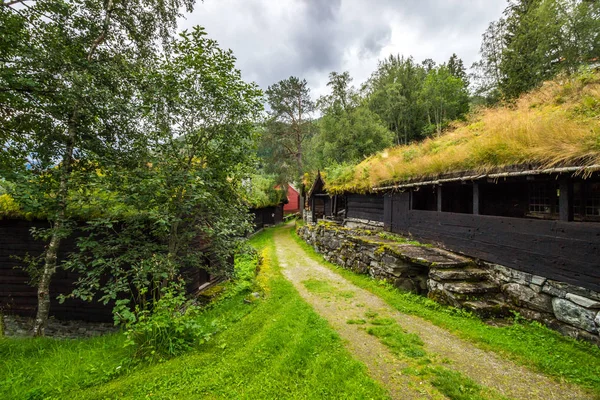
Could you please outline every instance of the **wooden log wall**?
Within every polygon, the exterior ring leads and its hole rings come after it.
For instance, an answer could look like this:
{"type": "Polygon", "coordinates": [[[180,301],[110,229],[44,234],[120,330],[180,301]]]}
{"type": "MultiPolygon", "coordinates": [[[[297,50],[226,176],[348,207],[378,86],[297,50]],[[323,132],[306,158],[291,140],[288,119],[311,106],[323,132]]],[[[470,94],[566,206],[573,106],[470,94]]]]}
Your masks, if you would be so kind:
{"type": "MultiPolygon", "coordinates": [[[[22,269],[23,263],[19,258],[27,255],[36,256],[44,251],[45,243],[33,239],[30,233],[31,227],[46,228],[50,225],[44,221],[6,220],[0,220],[0,307],[3,312],[29,317],[34,317],[37,309],[37,289],[29,284],[31,277],[22,269]]],[[[69,294],[74,288],[74,283],[79,276],[75,273],[59,269],[52,279],[50,290],[51,302],[50,315],[58,319],[83,320],[97,322],[112,322],[112,306],[105,306],[96,302],[87,302],[77,299],[69,299],[60,304],[56,298],[59,294],[69,294]]],[[[63,241],[59,252],[59,262],[65,259],[66,254],[75,248],[76,235],[63,241]]]]}
{"type": "MultiPolygon", "coordinates": [[[[49,224],[45,221],[7,220],[0,220],[0,311],[27,317],[34,317],[37,309],[37,289],[30,285],[30,277],[22,268],[24,264],[20,259],[28,254],[36,257],[44,251],[45,245],[42,241],[34,240],[30,233],[31,228],[48,228],[49,224]]],[[[62,304],[56,299],[59,294],[70,294],[75,287],[75,283],[79,276],[76,272],[58,269],[52,280],[50,288],[51,304],[50,315],[60,320],[83,320],[93,322],[109,322],[113,321],[112,312],[113,304],[104,305],[97,302],[88,302],[77,299],[67,299],[62,304]]],[[[200,286],[210,280],[210,275],[206,271],[196,268],[188,268],[181,272],[186,280],[186,286],[188,293],[195,294],[200,286]]],[[[71,237],[62,241],[58,257],[60,263],[64,260],[69,252],[76,250],[76,241],[78,236],[77,232],[71,237]]],[[[206,241],[198,238],[198,247],[202,249],[208,249],[206,241]]],[[[206,262],[210,262],[210,252],[206,262]]]]}
{"type": "Polygon", "coordinates": [[[352,194],[346,196],[347,218],[354,218],[382,222],[384,221],[384,196],[380,195],[364,195],[352,194]]]}
{"type": "Polygon", "coordinates": [[[283,204],[275,206],[252,209],[250,211],[254,216],[254,230],[256,231],[268,225],[275,225],[279,223],[283,222],[283,217],[284,213],[283,208],[283,204]]]}
{"type": "Polygon", "coordinates": [[[392,196],[386,203],[392,206],[392,212],[386,214],[385,228],[393,232],[412,236],[425,242],[438,243],[451,250],[533,274],[587,288],[596,291],[600,291],[600,224],[593,222],[571,222],[452,213],[431,211],[410,210],[410,193],[400,193],[392,196]]]}

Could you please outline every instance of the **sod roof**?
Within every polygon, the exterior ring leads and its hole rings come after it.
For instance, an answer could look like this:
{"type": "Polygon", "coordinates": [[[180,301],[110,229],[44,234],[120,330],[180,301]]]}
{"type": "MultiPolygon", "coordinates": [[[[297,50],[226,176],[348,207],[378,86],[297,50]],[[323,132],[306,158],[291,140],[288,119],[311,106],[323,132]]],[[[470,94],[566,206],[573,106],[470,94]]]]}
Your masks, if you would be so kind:
{"type": "Polygon", "coordinates": [[[521,97],[515,103],[474,111],[466,122],[456,122],[445,134],[417,143],[389,148],[355,165],[338,166],[327,170],[326,189],[331,193],[365,193],[388,187],[399,186],[410,183],[465,177],[472,179],[489,174],[516,173],[522,172],[533,173],[560,171],[586,176],[600,169],[600,71],[595,70],[568,77],[560,77],[521,97]]]}

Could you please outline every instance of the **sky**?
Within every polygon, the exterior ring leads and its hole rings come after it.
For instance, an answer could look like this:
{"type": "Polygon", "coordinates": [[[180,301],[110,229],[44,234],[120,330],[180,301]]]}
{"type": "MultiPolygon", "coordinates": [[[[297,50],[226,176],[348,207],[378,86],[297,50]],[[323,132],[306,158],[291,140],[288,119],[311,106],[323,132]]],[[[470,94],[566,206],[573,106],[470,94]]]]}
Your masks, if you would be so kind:
{"type": "Polygon", "coordinates": [[[439,63],[447,61],[453,53],[457,53],[467,67],[477,60],[482,34],[490,22],[498,19],[507,4],[506,0],[206,0],[196,3],[196,9],[179,23],[182,30],[197,25],[205,27],[209,37],[218,41],[221,47],[232,49],[244,79],[255,82],[264,89],[280,80],[296,76],[307,80],[314,99],[328,93],[327,83],[329,73],[348,71],[354,80],[353,84],[358,87],[375,71],[378,61],[392,54],[412,56],[418,63],[429,57],[439,63]]]}

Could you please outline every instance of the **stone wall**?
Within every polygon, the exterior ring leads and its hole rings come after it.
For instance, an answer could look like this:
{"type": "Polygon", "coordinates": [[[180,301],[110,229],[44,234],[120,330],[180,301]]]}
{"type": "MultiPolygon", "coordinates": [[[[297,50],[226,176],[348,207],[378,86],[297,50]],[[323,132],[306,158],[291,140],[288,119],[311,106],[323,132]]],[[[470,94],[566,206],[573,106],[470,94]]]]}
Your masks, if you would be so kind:
{"type": "Polygon", "coordinates": [[[392,240],[374,230],[343,227],[331,222],[320,222],[315,225],[306,225],[298,228],[298,234],[329,261],[358,273],[367,274],[377,279],[385,279],[401,289],[427,296],[441,303],[468,309],[484,317],[503,316],[510,315],[509,310],[516,311],[525,318],[538,321],[564,335],[588,341],[600,345],[600,293],[502,266],[472,259],[440,249],[422,245],[404,239],[392,240]]]}
{"type": "Polygon", "coordinates": [[[539,321],[549,327],[558,331],[564,335],[593,342],[600,345],[600,294],[591,290],[509,268],[495,264],[483,263],[491,272],[491,279],[499,285],[508,305],[527,319],[539,321]]]}
{"type": "Polygon", "coordinates": [[[427,281],[428,267],[410,262],[394,252],[392,248],[378,241],[374,231],[345,228],[330,222],[321,222],[315,225],[306,225],[298,228],[298,234],[330,262],[341,266],[357,273],[367,274],[377,279],[385,279],[401,289],[420,294],[427,294],[427,281]]]}

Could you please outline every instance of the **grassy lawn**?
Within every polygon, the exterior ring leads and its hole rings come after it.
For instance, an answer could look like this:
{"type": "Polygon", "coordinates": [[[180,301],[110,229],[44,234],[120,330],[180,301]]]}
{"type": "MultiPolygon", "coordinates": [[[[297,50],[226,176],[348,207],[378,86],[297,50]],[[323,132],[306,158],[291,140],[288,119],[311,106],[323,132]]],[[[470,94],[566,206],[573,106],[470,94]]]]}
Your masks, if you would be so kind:
{"type": "Polygon", "coordinates": [[[114,335],[88,340],[64,341],[48,339],[0,339],[0,398],[30,399],[43,398],[103,399],[140,398],[314,398],[387,398],[386,392],[366,375],[365,367],[353,359],[344,348],[339,337],[300,297],[294,288],[281,275],[275,257],[271,230],[267,230],[251,239],[253,245],[262,250],[263,260],[260,273],[254,283],[255,287],[260,287],[264,298],[250,303],[244,301],[249,292],[237,293],[235,289],[201,315],[202,322],[213,335],[211,339],[197,350],[176,358],[152,365],[146,364],[131,365],[126,362],[128,355],[123,346],[123,335],[114,335]]]}
{"type": "MultiPolygon", "coordinates": [[[[369,276],[357,274],[328,262],[309,245],[297,236],[293,228],[291,234],[300,246],[306,251],[309,256],[338,273],[357,286],[367,290],[378,296],[400,312],[418,316],[450,331],[482,348],[496,352],[521,364],[529,366],[546,374],[574,383],[591,390],[600,398],[600,348],[591,344],[567,338],[535,322],[516,322],[507,326],[497,327],[486,324],[480,319],[460,310],[438,304],[424,297],[401,291],[384,282],[375,280],[369,276]]],[[[374,330],[373,334],[383,335],[386,333],[374,330]]],[[[441,381],[448,380],[450,376],[445,376],[441,381]]],[[[362,321],[351,321],[348,323],[362,323],[362,321]]]]}

